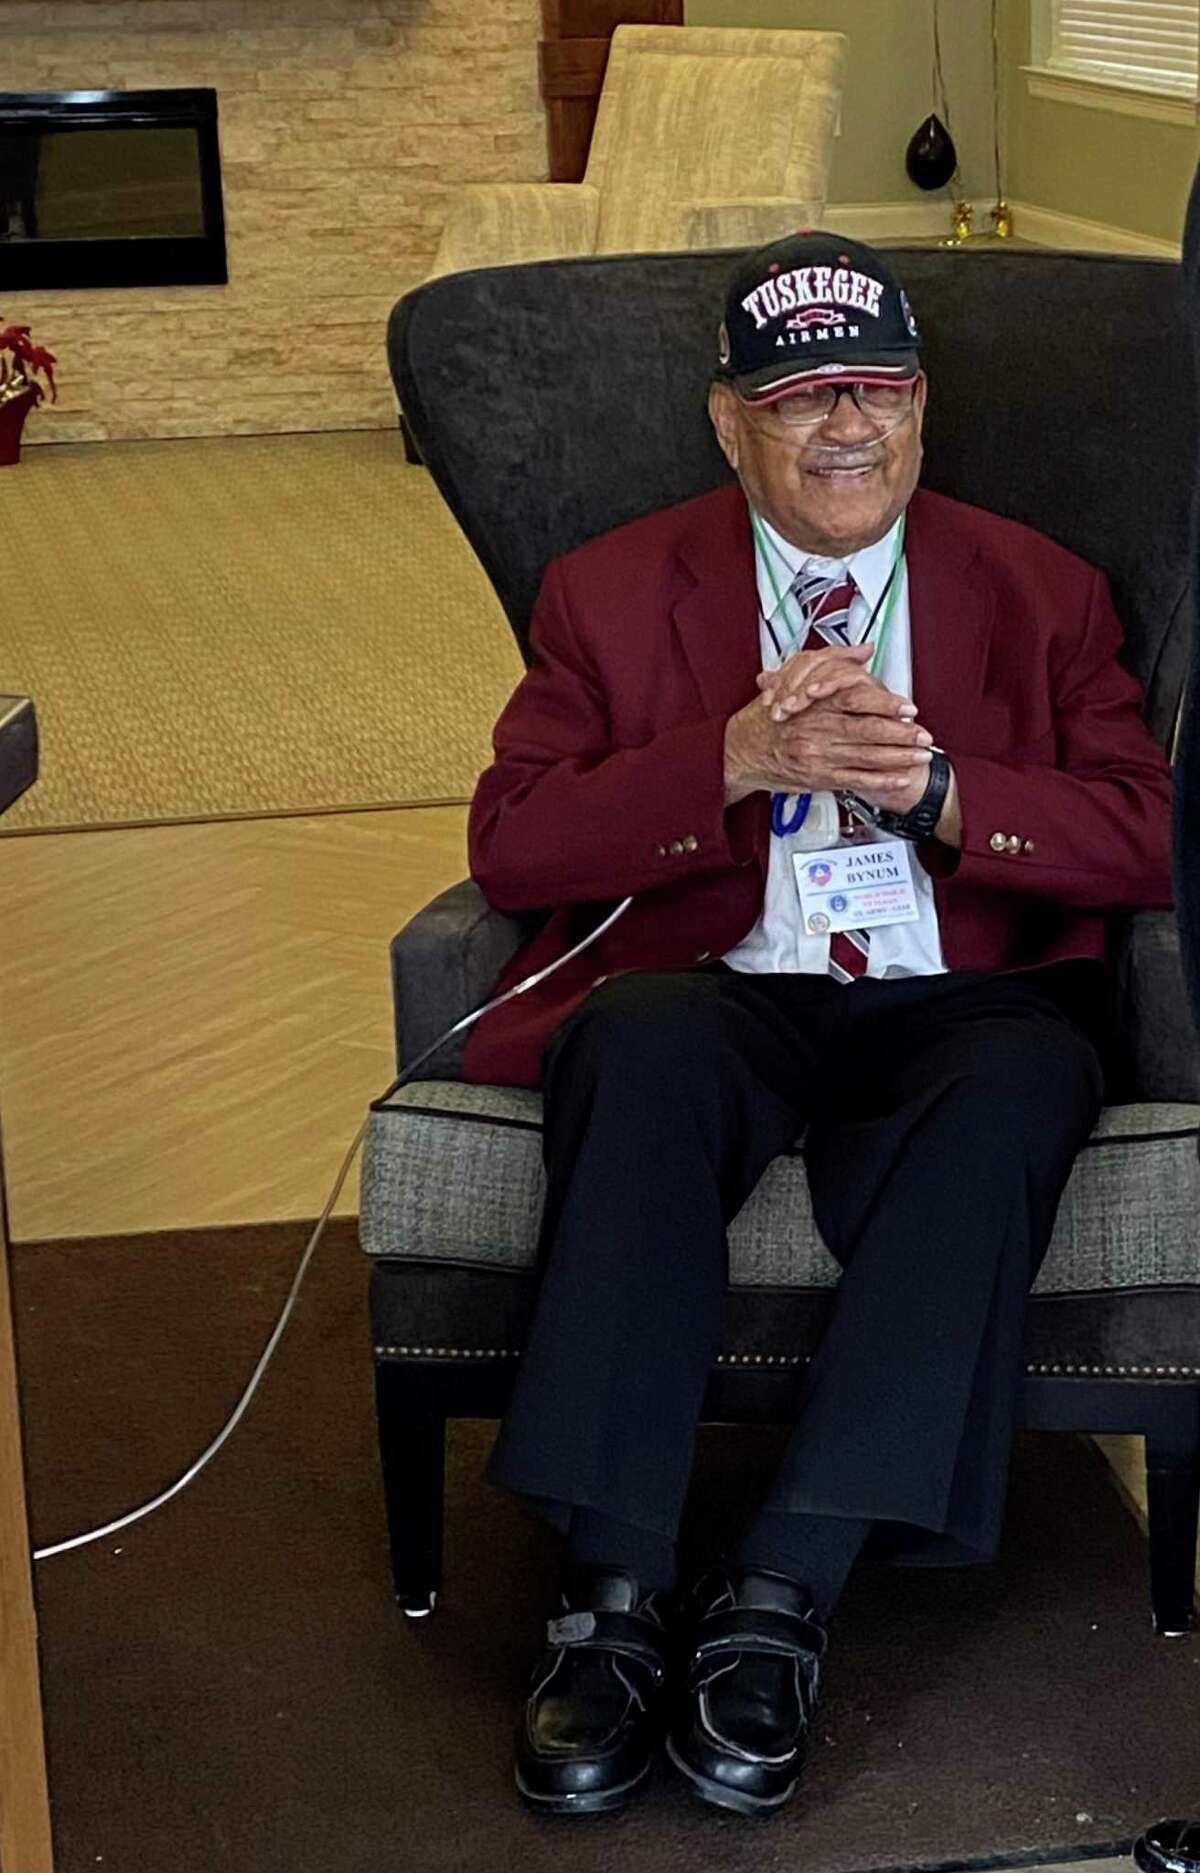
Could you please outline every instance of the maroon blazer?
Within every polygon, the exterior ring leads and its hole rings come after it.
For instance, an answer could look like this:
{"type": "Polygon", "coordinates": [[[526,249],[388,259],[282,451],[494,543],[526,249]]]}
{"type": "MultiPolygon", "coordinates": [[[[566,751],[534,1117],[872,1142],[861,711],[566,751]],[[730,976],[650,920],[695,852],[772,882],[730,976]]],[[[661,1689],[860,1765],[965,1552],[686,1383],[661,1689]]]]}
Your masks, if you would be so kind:
{"type": "MultiPolygon", "coordinates": [[[[761,663],[753,548],[745,497],[732,484],[604,535],[549,565],[531,625],[534,660],[496,725],[494,762],[478,782],[469,820],[470,870],[493,906],[508,913],[558,907],[502,978],[507,987],[567,950],[627,893],[636,901],[603,939],[541,986],[480,1021],[467,1044],[466,1077],[497,1084],[538,1085],[547,1038],[602,978],[631,969],[680,969],[722,955],[750,930],[763,904],[769,837],[769,799],[761,792],[725,809],[723,752],[725,721],[754,696],[761,663]]],[[[1140,686],[1116,659],[1123,638],[1103,574],[1031,529],[923,490],[909,505],[907,535],[914,692],[922,721],[949,755],[957,776],[964,828],[961,853],[929,842],[920,854],[934,878],[943,952],[950,969],[1008,971],[1107,954],[1109,912],[1171,905],[1169,768],[1143,723],[1140,686]]]]}

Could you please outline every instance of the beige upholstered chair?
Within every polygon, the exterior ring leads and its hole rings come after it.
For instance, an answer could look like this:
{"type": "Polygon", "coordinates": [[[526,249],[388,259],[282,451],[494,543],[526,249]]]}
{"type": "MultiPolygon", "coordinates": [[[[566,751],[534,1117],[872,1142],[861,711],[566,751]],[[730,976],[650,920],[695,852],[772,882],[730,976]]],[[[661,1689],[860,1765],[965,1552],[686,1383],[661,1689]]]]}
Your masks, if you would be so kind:
{"type": "Polygon", "coordinates": [[[839,111],[846,40],[836,32],[633,26],[615,29],[584,182],[576,184],[514,184],[467,187],[454,200],[430,277],[481,267],[585,254],[753,246],[822,220],[839,111]]]}

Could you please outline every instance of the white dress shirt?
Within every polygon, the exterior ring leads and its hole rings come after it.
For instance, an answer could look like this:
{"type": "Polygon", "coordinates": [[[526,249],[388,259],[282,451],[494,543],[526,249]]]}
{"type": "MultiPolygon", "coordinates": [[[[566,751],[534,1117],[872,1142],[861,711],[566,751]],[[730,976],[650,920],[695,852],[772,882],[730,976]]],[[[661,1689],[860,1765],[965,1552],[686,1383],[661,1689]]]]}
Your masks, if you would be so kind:
{"type": "MultiPolygon", "coordinates": [[[[832,792],[816,792],[803,825],[789,836],[772,835],[763,909],[754,927],[723,960],[739,972],[828,973],[829,937],[809,934],[803,926],[792,855],[839,844],[838,804],[832,792]]],[[[900,521],[880,540],[840,561],[807,554],[788,543],[759,515],[756,533],[756,569],[760,618],[760,645],[763,669],[777,668],[781,660],[767,624],[773,625],[786,661],[799,610],[786,594],[802,569],[839,581],[848,574],[857,588],[848,619],[849,642],[860,642],[885,590],[898,548],[900,521]]],[[[875,927],[871,932],[867,974],[878,979],[945,973],[932,882],[910,845],[914,884],[919,916],[916,922],[875,927]]],[[[900,563],[896,575],[899,582],[880,657],[872,672],[892,691],[912,697],[910,615],[906,564],[900,563]]]]}

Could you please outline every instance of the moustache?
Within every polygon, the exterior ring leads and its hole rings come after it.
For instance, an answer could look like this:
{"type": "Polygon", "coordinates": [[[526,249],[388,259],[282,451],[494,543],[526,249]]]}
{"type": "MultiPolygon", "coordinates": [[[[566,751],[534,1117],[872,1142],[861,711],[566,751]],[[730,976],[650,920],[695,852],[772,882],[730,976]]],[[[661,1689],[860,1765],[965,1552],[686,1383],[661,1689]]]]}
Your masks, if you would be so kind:
{"type": "Polygon", "coordinates": [[[873,468],[885,459],[885,451],[877,447],[865,450],[859,445],[822,445],[806,450],[803,466],[809,470],[873,468]]]}

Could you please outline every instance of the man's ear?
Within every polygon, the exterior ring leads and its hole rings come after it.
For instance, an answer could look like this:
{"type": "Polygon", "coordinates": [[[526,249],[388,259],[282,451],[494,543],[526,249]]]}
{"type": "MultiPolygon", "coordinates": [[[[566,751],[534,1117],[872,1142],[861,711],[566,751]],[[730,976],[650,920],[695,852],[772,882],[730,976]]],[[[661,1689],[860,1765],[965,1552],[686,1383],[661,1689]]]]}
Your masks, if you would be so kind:
{"type": "Polygon", "coordinates": [[[914,394],[915,421],[919,432],[922,428],[927,398],[928,381],[925,374],[920,372],[914,394]]]}
{"type": "Polygon", "coordinates": [[[738,441],[735,408],[735,394],[730,386],[716,379],[710,386],[708,398],[708,412],[720,446],[731,468],[736,472],[738,467],[738,441]]]}

